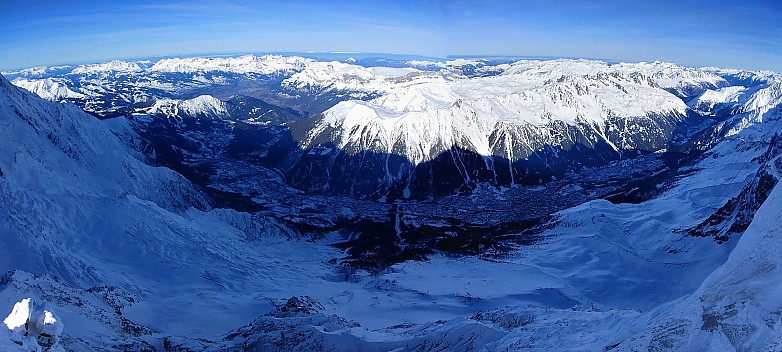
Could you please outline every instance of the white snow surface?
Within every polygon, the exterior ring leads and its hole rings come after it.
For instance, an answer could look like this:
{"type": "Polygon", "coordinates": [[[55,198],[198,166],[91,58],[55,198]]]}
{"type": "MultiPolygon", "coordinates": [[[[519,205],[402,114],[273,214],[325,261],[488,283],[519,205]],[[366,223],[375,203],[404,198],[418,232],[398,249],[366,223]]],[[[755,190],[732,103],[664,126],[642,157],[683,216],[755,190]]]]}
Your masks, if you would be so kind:
{"type": "Polygon", "coordinates": [[[742,113],[748,113],[761,116],[778,105],[782,102],[782,81],[778,76],[772,75],[767,76],[762,76],[758,79],[762,79],[767,82],[750,88],[742,86],[730,86],[713,90],[708,89],[687,104],[694,109],[708,112],[714,109],[718,106],[728,107],[742,113]]]}
{"type": "Polygon", "coordinates": [[[163,59],[157,62],[147,70],[154,72],[176,72],[189,73],[218,71],[223,72],[243,73],[276,74],[283,72],[290,72],[302,70],[311,60],[299,57],[291,56],[267,55],[262,56],[250,55],[236,57],[214,58],[179,58],[163,59]]]}
{"type": "MultiPolygon", "coordinates": [[[[520,248],[507,258],[491,262],[469,257],[433,256],[430,261],[400,263],[377,275],[340,272],[327,261],[342,254],[330,245],[336,238],[307,241],[297,239],[297,232],[272,219],[210,207],[202,194],[183,177],[167,169],[148,166],[115,135],[132,133],[123,120],[100,121],[69,104],[48,103],[0,79],[0,213],[0,272],[15,270],[0,287],[0,309],[8,309],[25,297],[48,302],[65,322],[63,336],[73,338],[78,347],[97,346],[107,349],[128,337],[111,301],[95,290],[108,285],[123,293],[122,318],[165,334],[216,340],[280,305],[288,297],[308,294],[323,305],[323,314],[334,315],[362,324],[348,328],[305,321],[309,333],[329,337],[345,350],[360,338],[367,350],[400,349],[601,351],[613,346],[629,350],[693,350],[705,346],[713,350],[779,350],[782,310],[777,231],[782,194],[777,186],[745,234],[719,246],[709,238],[687,237],[682,230],[700,222],[741,189],[759,166],[754,162],[778,116],[782,88],[775,82],[745,98],[743,118],[734,135],[711,150],[696,166],[693,173],[658,198],[638,204],[613,204],[599,199],[558,213],[559,225],[545,232],[543,242],[520,248]]],[[[539,124],[551,119],[601,124],[610,112],[624,118],[639,118],[648,113],[679,112],[686,107],[681,99],[654,86],[667,84],[674,88],[698,86],[720,92],[721,81],[655,63],[655,75],[639,74],[647,65],[610,65],[592,61],[517,62],[499,76],[468,79],[426,74],[395,81],[371,72],[365,77],[388,91],[370,102],[342,102],[325,114],[327,120],[358,128],[366,125],[380,138],[451,139],[445,126],[454,125],[479,147],[487,131],[502,124],[539,124]],[[682,85],[665,81],[669,75],[693,80],[682,85]]],[[[188,102],[171,102],[176,108],[219,111],[219,100],[204,95],[188,102]]],[[[172,69],[209,71],[208,67],[222,67],[219,61],[184,59],[166,64],[172,69]]],[[[326,65],[312,72],[345,78],[356,68],[326,65]]],[[[0,349],[20,350],[11,332],[0,328],[0,349]]],[[[234,63],[239,67],[256,65],[259,58],[246,58],[234,63]]]]}
{"type": "Polygon", "coordinates": [[[54,101],[59,101],[68,98],[78,99],[86,97],[85,95],[70,89],[65,85],[50,78],[36,79],[16,78],[13,82],[14,85],[25,89],[47,100],[54,101]]]}
{"type": "Polygon", "coordinates": [[[782,187],[777,186],[755,216],[751,225],[745,232],[726,262],[709,275],[697,291],[675,306],[661,319],[622,345],[621,350],[651,350],[658,348],[673,351],[717,350],[756,351],[782,351],[782,257],[778,254],[782,245],[782,235],[779,230],[779,225],[782,221],[782,187]]]}
{"type": "Polygon", "coordinates": [[[743,107],[743,111],[762,116],[776,108],[782,103],[782,80],[776,80],[771,83],[750,96],[746,103],[743,107]]]}
{"type": "Polygon", "coordinates": [[[73,66],[65,65],[61,65],[57,66],[40,66],[28,68],[12,71],[3,71],[1,75],[9,76],[13,75],[13,76],[29,78],[40,78],[58,72],[68,71],[73,69],[73,66]]]}
{"type": "Polygon", "coordinates": [[[747,93],[747,88],[740,86],[729,86],[714,90],[708,89],[697,97],[689,102],[688,105],[694,109],[708,111],[712,110],[717,106],[723,104],[739,104],[749,96],[747,93]]]}
{"type": "Polygon", "coordinates": [[[138,63],[118,60],[113,60],[109,62],[96,64],[80,65],[74,68],[70,73],[77,74],[91,74],[111,72],[116,73],[133,73],[142,71],[142,69],[138,63]]]}
{"type": "Polygon", "coordinates": [[[25,329],[25,325],[28,321],[30,317],[31,303],[29,298],[26,298],[21,301],[14,304],[13,310],[11,312],[3,321],[7,328],[13,331],[18,333],[25,329]]]}
{"type": "Polygon", "coordinates": [[[641,68],[631,65],[609,66],[603,62],[582,60],[554,60],[550,61],[522,61],[515,63],[501,75],[466,79],[453,79],[440,75],[422,75],[392,83],[386,82],[385,94],[369,101],[352,100],[339,103],[324,113],[324,117],[301,144],[307,147],[323,133],[336,128],[338,135],[331,137],[337,146],[343,148],[360,140],[372,141],[389,153],[400,143],[407,148],[402,154],[415,163],[427,160],[443,150],[441,146],[458,146],[476,151],[482,155],[493,155],[494,148],[491,136],[506,131],[513,131],[525,126],[541,127],[556,121],[572,125],[582,123],[593,126],[597,130],[605,130],[606,121],[610,118],[643,119],[653,115],[683,117],[688,107],[681,99],[657,86],[651,78],[638,73],[641,68]]]}
{"type": "Polygon", "coordinates": [[[37,302],[30,298],[25,298],[15,304],[12,311],[3,321],[7,328],[18,334],[37,336],[43,334],[47,334],[53,336],[58,336],[62,331],[64,326],[62,322],[47,304],[37,302]]]}
{"type": "Polygon", "coordinates": [[[729,85],[727,81],[712,70],[706,69],[691,68],[679,66],[671,63],[656,61],[652,63],[619,64],[615,65],[617,69],[629,72],[636,72],[646,74],[655,81],[660,87],[672,89],[680,93],[686,92],[689,87],[720,87],[729,85]]]}
{"type": "Polygon", "coordinates": [[[59,337],[63,330],[64,324],[47,303],[37,301],[31,298],[25,298],[14,304],[13,309],[3,322],[11,332],[9,339],[16,342],[18,347],[25,349],[38,350],[44,349],[51,352],[64,351],[59,344],[59,337]]]}
{"type": "Polygon", "coordinates": [[[314,88],[328,90],[375,92],[383,92],[396,82],[409,80],[409,77],[414,77],[422,71],[412,68],[364,67],[352,64],[334,61],[328,62],[310,61],[303,70],[294,74],[283,81],[283,85],[298,89],[310,89],[314,88]],[[396,79],[404,76],[406,79],[396,79]]]}
{"type": "Polygon", "coordinates": [[[160,114],[168,116],[177,116],[180,112],[188,116],[192,116],[217,118],[227,116],[228,112],[225,103],[210,95],[202,95],[191,99],[184,100],[166,99],[162,99],[155,102],[151,107],[145,111],[149,114],[160,114]]]}

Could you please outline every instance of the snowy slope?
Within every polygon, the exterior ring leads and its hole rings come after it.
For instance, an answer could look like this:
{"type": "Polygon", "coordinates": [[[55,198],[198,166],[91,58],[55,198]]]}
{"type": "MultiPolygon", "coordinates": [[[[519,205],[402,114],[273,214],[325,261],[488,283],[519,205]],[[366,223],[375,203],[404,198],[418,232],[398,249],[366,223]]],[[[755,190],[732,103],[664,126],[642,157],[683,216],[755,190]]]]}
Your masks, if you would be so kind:
{"type": "Polygon", "coordinates": [[[210,95],[202,95],[192,99],[184,100],[179,100],[165,99],[156,101],[153,106],[144,111],[149,114],[156,114],[174,116],[185,115],[185,116],[205,118],[218,118],[227,116],[228,112],[225,103],[210,95]]]}
{"type": "MultiPolygon", "coordinates": [[[[681,230],[711,215],[716,206],[737,195],[760,167],[753,159],[766,149],[765,138],[775,130],[772,123],[752,125],[715,148],[694,167],[695,172],[656,199],[638,204],[614,204],[600,199],[557,213],[557,222],[544,233],[545,240],[491,261],[468,257],[434,256],[429,261],[400,263],[375,276],[357,272],[349,279],[363,287],[325,298],[316,293],[287,299],[249,323],[208,342],[183,336],[169,337],[170,345],[212,351],[260,346],[283,346],[287,349],[384,351],[389,350],[509,351],[524,350],[537,351],[672,350],[696,350],[705,340],[680,345],[679,321],[666,318],[683,316],[692,322],[689,330],[702,335],[700,302],[688,296],[702,284],[709,285],[713,271],[732,259],[731,248],[753,247],[753,224],[746,234],[721,245],[709,238],[691,237],[681,230]]],[[[728,337],[745,330],[764,342],[779,338],[776,271],[759,271],[765,281],[748,283],[746,277],[758,277],[752,269],[735,276],[740,283],[731,297],[743,297],[747,287],[764,287],[762,304],[736,318],[770,326],[744,329],[720,321],[725,315],[713,319],[728,337]]],[[[755,217],[757,222],[775,224],[776,219],[777,201],[769,200],[755,217]]],[[[762,257],[773,262],[775,243],[767,243],[762,257]]],[[[731,344],[717,341],[710,350],[734,350],[731,344]]],[[[324,288],[313,281],[310,293],[324,288]]],[[[723,286],[712,286],[715,293],[721,292],[723,286]]],[[[748,261],[751,268],[764,264],[748,261]]],[[[777,188],[769,199],[780,196],[777,188]]]]}
{"type": "Polygon", "coordinates": [[[721,106],[739,104],[747,95],[747,88],[740,86],[730,86],[714,90],[708,89],[692,100],[688,104],[689,106],[696,110],[704,112],[712,112],[721,106]]]}
{"type": "Polygon", "coordinates": [[[759,122],[766,120],[771,120],[768,118],[774,116],[766,116],[767,113],[771,112],[779,106],[782,102],[782,78],[777,78],[753,94],[742,107],[742,112],[749,113],[754,116],[759,117],[759,122]]]}
{"type": "Polygon", "coordinates": [[[669,90],[678,96],[683,97],[690,97],[698,94],[706,89],[713,89],[731,85],[726,79],[713,70],[682,67],[671,63],[661,62],[657,61],[652,63],[624,64],[620,64],[616,65],[616,69],[628,72],[634,72],[643,74],[648,76],[657,84],[662,88],[669,90]]]}
{"type": "MultiPolygon", "coordinates": [[[[440,143],[446,146],[461,143],[462,136],[467,139],[465,147],[469,147],[484,155],[509,155],[493,149],[498,143],[490,138],[492,134],[504,135],[503,129],[513,129],[523,125],[542,126],[558,121],[571,125],[582,123],[593,125],[598,130],[605,131],[610,118],[638,119],[653,116],[685,115],[687,106],[680,99],[659,87],[709,86],[726,83],[717,76],[668,64],[626,64],[609,66],[602,62],[581,60],[555,60],[551,61],[522,61],[515,63],[500,76],[458,80],[437,79],[424,82],[404,81],[388,88],[389,93],[368,102],[352,101],[340,103],[325,114],[322,124],[309,134],[311,140],[328,127],[337,128],[344,135],[333,137],[338,147],[344,147],[359,136],[347,135],[359,131],[372,136],[377,135],[389,152],[398,140],[410,148],[430,153],[431,146],[440,143]],[[460,135],[449,136],[452,132],[460,135]]],[[[432,155],[414,156],[411,150],[404,154],[417,163],[432,155]]],[[[626,144],[614,143],[621,148],[631,148],[635,146],[629,139],[626,144]]]]}
{"type": "MultiPolygon", "coordinates": [[[[708,237],[690,237],[686,231],[703,222],[753,181],[771,135],[778,130],[782,87],[770,76],[751,89],[727,89],[709,75],[659,64],[615,67],[592,61],[521,62],[501,68],[501,74],[470,78],[448,74],[420,74],[409,70],[338,67],[321,78],[333,87],[352,82],[351,72],[357,72],[384,92],[374,100],[340,103],[323,116],[334,123],[310,135],[312,144],[338,141],[348,152],[372,151],[404,153],[424,161],[449,142],[476,151],[523,159],[492,143],[491,130],[510,131],[525,126],[514,138],[548,130],[543,141],[562,141],[565,131],[593,128],[592,136],[619,149],[645,146],[644,134],[630,133],[645,121],[680,121],[689,108],[677,94],[700,92],[705,112],[720,103],[735,110],[719,124],[728,130],[712,142],[716,145],[655,198],[631,205],[595,200],[554,214],[537,241],[488,260],[477,257],[435,254],[425,261],[406,261],[373,273],[337,264],[345,253],[329,245],[345,240],[339,232],[309,238],[306,228],[279,219],[279,214],[306,219],[308,213],[333,211],[334,223],[367,211],[366,205],[348,199],[295,195],[308,200],[287,210],[275,203],[254,214],[212,208],[206,196],[182,176],[167,169],[143,164],[141,154],[129,147],[141,138],[123,117],[101,122],[72,105],[46,102],[0,78],[0,170],[0,253],[0,273],[1,318],[26,296],[49,302],[65,324],[62,343],[70,349],[132,350],[181,346],[205,351],[256,348],[314,350],[544,350],[670,349],[689,350],[705,345],[718,349],[778,349],[780,304],[774,226],[778,222],[779,186],[773,191],[747,231],[721,244],[708,237]],[[637,123],[618,126],[617,120],[637,123]]],[[[220,115],[229,103],[206,94],[193,99],[161,100],[151,108],[162,114],[220,115]]],[[[228,70],[218,61],[172,63],[171,70],[228,70]]],[[[534,192],[534,188],[488,189],[495,202],[505,202],[506,191],[534,192]]],[[[464,210],[436,202],[436,216],[447,219],[464,210]]],[[[259,58],[230,61],[252,73],[259,58]]],[[[4,330],[0,328],[0,348],[15,347],[4,330]]],[[[779,180],[779,160],[774,158],[771,171],[779,180]]],[[[329,153],[324,145],[305,154],[329,153]]],[[[513,212],[532,211],[521,202],[513,212]]],[[[653,137],[663,128],[646,130],[653,137]]]]}
{"type": "Polygon", "coordinates": [[[30,80],[22,78],[18,78],[13,81],[14,85],[25,89],[47,100],[54,101],[60,101],[67,98],[76,99],[84,98],[85,95],[72,90],[63,84],[48,78],[37,80],[30,80]]]}
{"type": "MultiPolygon", "coordinates": [[[[697,291],[671,309],[661,320],[620,346],[622,350],[641,350],[662,349],[674,351],[688,351],[697,350],[776,351],[782,349],[782,287],[779,279],[782,275],[782,267],[778,250],[782,245],[778,226],[782,221],[780,210],[782,206],[782,189],[777,185],[755,216],[753,222],[746,231],[726,262],[711,274],[703,283],[697,291]]],[[[780,180],[778,167],[782,165],[778,157],[772,164],[774,174],[780,180]]]]}
{"type": "MultiPolygon", "coordinates": [[[[552,71],[546,68],[547,76],[532,75],[528,70],[518,73],[507,73],[502,76],[451,81],[440,80],[436,82],[418,85],[409,84],[390,94],[385,95],[368,102],[352,101],[340,103],[325,113],[322,123],[310,132],[309,139],[304,141],[305,147],[327,128],[335,128],[343,134],[334,138],[339,148],[356,147],[369,150],[369,146],[350,146],[351,140],[379,140],[386,152],[392,153],[397,143],[407,149],[400,153],[415,163],[427,160],[453,145],[476,151],[482,155],[507,155],[512,161],[526,155],[511,157],[512,145],[502,151],[495,136],[511,134],[523,127],[537,127],[560,121],[570,125],[584,123],[602,131],[606,130],[610,117],[642,119],[653,115],[683,117],[687,108],[678,98],[666,92],[618,75],[601,74],[595,64],[585,68],[590,76],[566,76],[567,72],[561,69],[573,69],[571,63],[562,63],[560,71],[552,71]],[[561,71],[560,82],[551,82],[549,77],[555,76],[561,71]]],[[[639,146],[631,140],[615,140],[620,148],[631,148],[639,146]]],[[[517,143],[535,143],[535,141],[513,141],[517,143]]]]}
{"type": "MultiPolygon", "coordinates": [[[[485,76],[450,75],[452,67],[438,71],[406,76],[391,80],[365,80],[365,87],[380,95],[370,100],[344,100],[323,113],[300,141],[301,149],[308,151],[291,171],[291,177],[303,180],[296,185],[301,189],[359,195],[391,195],[400,187],[412,195],[429,194],[442,180],[434,180],[439,169],[458,173],[462,180],[452,181],[456,186],[485,181],[501,185],[526,184],[557,177],[582,165],[596,165],[640,153],[664,151],[708,124],[718,124],[720,118],[772,107],[779,91],[775,76],[767,74],[687,68],[667,63],[608,64],[600,61],[581,60],[521,61],[495,66],[499,73],[485,76]],[[327,175],[306,176],[299,171],[312,168],[328,168],[327,175]],[[369,175],[364,179],[352,179],[358,173],[369,175]],[[314,161],[312,154],[329,156],[314,161]],[[730,85],[739,81],[753,86],[730,85]]],[[[333,78],[324,77],[309,79],[328,87],[333,78]]],[[[703,140],[705,145],[717,142],[703,140]]]]}
{"type": "MultiPolygon", "coordinates": [[[[7,212],[3,220],[3,228],[8,237],[4,244],[7,255],[0,262],[6,268],[17,263],[28,263],[22,269],[38,272],[48,272],[77,281],[96,279],[76,260],[58,260],[51,262],[42,259],[53,255],[48,248],[37,243],[38,239],[56,236],[50,240],[57,241],[57,236],[71,234],[75,226],[95,226],[99,222],[83,221],[87,219],[99,219],[99,204],[106,201],[131,198],[154,203],[166,209],[181,211],[192,206],[204,208],[208,207],[205,197],[181,176],[167,169],[148,167],[133,157],[111,131],[99,121],[72,105],[47,103],[32,95],[16,88],[3,78],[0,82],[0,106],[4,122],[3,156],[0,160],[0,167],[3,171],[2,186],[3,196],[2,206],[7,212]],[[20,251],[16,244],[33,252],[20,251]],[[79,201],[93,200],[80,207],[79,201]]],[[[91,231],[103,231],[100,227],[91,231]]]]}
{"type": "MultiPolygon", "coordinates": [[[[697,289],[729,256],[733,246],[745,240],[738,235],[722,245],[709,238],[691,237],[684,231],[707,218],[729,199],[740,194],[759,168],[758,160],[767,148],[770,135],[778,131],[779,101],[775,100],[775,83],[757,89],[756,105],[750,105],[730,120],[733,132],[691,168],[692,173],[657,198],[638,204],[614,204],[600,199],[559,213],[557,225],[545,232],[546,242],[518,249],[518,253],[492,263],[471,258],[435,257],[426,262],[409,262],[396,265],[378,277],[364,279],[379,289],[384,300],[412,289],[432,302],[404,314],[406,324],[374,331],[366,320],[356,319],[371,330],[367,332],[351,331],[376,344],[352,340],[345,334],[351,324],[320,316],[316,312],[297,322],[277,321],[277,327],[299,337],[300,346],[333,346],[335,336],[343,336],[341,348],[370,350],[387,348],[469,350],[553,350],[596,351],[627,347],[648,350],[647,345],[636,346],[632,336],[654,334],[653,346],[665,350],[673,348],[665,344],[678,336],[668,334],[672,320],[659,320],[665,316],[682,314],[698,323],[700,311],[682,313],[682,299],[697,289]],[[484,309],[464,320],[460,318],[428,324],[416,317],[435,317],[435,312],[451,308],[455,297],[465,309],[484,309]],[[660,326],[643,334],[649,326],[660,326]],[[488,339],[476,342],[478,336],[488,339]]],[[[244,342],[262,344],[279,341],[279,335],[263,335],[270,318],[260,317],[249,326],[231,333],[218,346],[237,346],[237,336],[248,336],[244,342]]],[[[759,331],[760,338],[778,339],[777,318],[773,304],[765,304],[752,313],[776,324],[771,329],[748,327],[749,331],[759,331]]],[[[382,314],[383,303],[373,303],[375,318],[388,324],[399,316],[387,317],[382,314]]],[[[732,350],[731,344],[713,344],[716,350],[732,350]]],[[[724,327],[726,335],[735,336],[736,327],[724,327]]],[[[340,318],[355,319],[343,309],[340,318]]],[[[700,344],[695,343],[680,348],[687,351],[700,344]]],[[[362,132],[363,124],[349,131],[362,132]]],[[[771,210],[780,207],[772,202],[771,210]]],[[[367,141],[378,140],[369,135],[367,141]]]]}
{"type": "MultiPolygon", "coordinates": [[[[153,298],[157,296],[182,299],[173,292],[192,292],[193,285],[218,292],[247,279],[246,274],[263,265],[256,260],[259,246],[245,243],[246,237],[290,236],[284,225],[271,223],[263,218],[252,219],[232,211],[205,214],[195,208],[210,209],[206,197],[187,180],[168,169],[146,166],[112,132],[107,125],[72,105],[46,102],[0,78],[0,130],[5,137],[0,144],[0,227],[1,244],[0,271],[21,270],[38,275],[54,275],[42,281],[59,280],[77,292],[104,285],[120,287],[154,306],[173,307],[173,302],[153,298]],[[192,271],[196,267],[210,268],[202,271],[192,271]]],[[[109,348],[111,341],[121,340],[119,332],[107,330],[100,316],[77,318],[84,307],[76,303],[82,294],[59,295],[46,289],[31,289],[2,282],[1,287],[4,306],[35,294],[54,304],[65,320],[84,320],[83,324],[66,325],[65,335],[78,338],[93,346],[109,348]],[[103,332],[96,335],[93,328],[103,332]]],[[[146,325],[159,326],[163,321],[149,314],[154,308],[146,308],[140,316],[146,325]]],[[[204,309],[200,314],[220,320],[220,314],[204,309]]],[[[235,317],[236,312],[231,311],[227,317],[235,317]]],[[[254,278],[251,282],[269,282],[254,278]]],[[[235,325],[224,325],[225,331],[235,325]]]]}
{"type": "Polygon", "coordinates": [[[457,186],[486,181],[502,185],[527,184],[560,176],[569,169],[584,164],[597,164],[620,158],[625,151],[653,152],[667,148],[677,130],[687,123],[688,107],[680,98],[659,86],[641,67],[610,66],[602,62],[582,60],[556,60],[552,61],[518,61],[497,75],[471,78],[428,74],[386,83],[385,93],[368,101],[351,100],[341,102],[323,113],[299,143],[304,151],[316,151],[322,147],[331,148],[330,160],[317,161],[305,156],[292,170],[291,177],[303,180],[297,188],[360,195],[389,194],[399,187],[416,197],[425,196],[443,180],[433,180],[438,170],[454,169],[463,180],[453,182],[457,186]],[[328,168],[329,178],[308,180],[299,170],[313,168],[328,168]],[[367,181],[352,179],[353,175],[368,173],[367,181]],[[361,170],[367,164],[372,164],[373,171],[361,170]]]}

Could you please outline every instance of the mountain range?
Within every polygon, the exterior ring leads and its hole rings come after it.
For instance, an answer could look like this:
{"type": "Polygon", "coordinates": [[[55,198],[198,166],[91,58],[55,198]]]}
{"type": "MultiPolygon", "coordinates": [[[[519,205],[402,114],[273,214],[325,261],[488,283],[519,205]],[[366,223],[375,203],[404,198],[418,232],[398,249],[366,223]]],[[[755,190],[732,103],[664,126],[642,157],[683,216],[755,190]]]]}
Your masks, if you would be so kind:
{"type": "Polygon", "coordinates": [[[0,251],[0,304],[9,310],[26,297],[47,304],[64,326],[53,341],[14,330],[0,331],[0,349],[27,350],[42,346],[55,350],[551,350],[778,350],[782,344],[778,243],[780,177],[782,77],[775,73],[711,68],[689,68],[663,62],[610,64],[592,60],[365,60],[325,61],[294,56],[184,58],[35,68],[3,73],[0,82],[0,200],[0,251]]]}

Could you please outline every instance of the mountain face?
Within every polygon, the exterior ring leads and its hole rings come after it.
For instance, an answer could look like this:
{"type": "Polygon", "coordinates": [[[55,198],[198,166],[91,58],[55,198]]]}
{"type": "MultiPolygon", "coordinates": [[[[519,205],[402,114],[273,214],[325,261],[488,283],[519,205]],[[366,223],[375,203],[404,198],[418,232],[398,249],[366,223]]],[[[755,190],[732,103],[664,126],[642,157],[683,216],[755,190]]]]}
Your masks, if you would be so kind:
{"type": "Polygon", "coordinates": [[[567,346],[586,351],[625,350],[777,350],[781,340],[777,244],[782,87],[777,74],[708,68],[692,69],[664,63],[611,65],[582,60],[492,62],[480,60],[394,62],[394,67],[361,66],[350,63],[277,56],[232,58],[190,58],[31,69],[13,73],[14,83],[47,81],[82,96],[46,96],[50,103],[0,78],[0,244],[0,306],[8,332],[0,326],[0,349],[13,351],[57,344],[65,350],[166,350],[171,351],[280,350],[557,350],[567,346]],[[56,321],[54,338],[24,336],[20,316],[11,310],[19,302],[44,307],[56,321]]]}
{"type": "Polygon", "coordinates": [[[84,98],[83,94],[75,92],[66,87],[60,83],[50,79],[36,80],[16,79],[15,85],[25,89],[45,99],[53,101],[59,101],[69,99],[77,99],[84,98]]]}
{"type": "MultiPolygon", "coordinates": [[[[728,350],[756,350],[770,351],[782,348],[782,335],[778,325],[780,314],[782,303],[779,298],[782,287],[779,283],[779,257],[774,249],[779,247],[780,237],[776,226],[782,221],[779,210],[781,206],[780,188],[772,186],[763,190],[767,197],[749,222],[733,224],[744,226],[742,238],[725,263],[712,273],[694,293],[675,303],[674,307],[644,331],[637,334],[621,345],[621,350],[658,349],[682,351],[704,348],[728,350]]],[[[764,171],[772,184],[777,184],[780,179],[779,168],[782,164],[777,155],[764,171]]]]}
{"type": "Polygon", "coordinates": [[[388,93],[368,101],[348,101],[339,103],[318,117],[300,143],[305,152],[289,174],[296,187],[306,190],[385,198],[418,198],[452,193],[456,190],[470,189],[477,183],[486,182],[501,186],[540,184],[582,168],[604,165],[612,161],[644,154],[676,149],[706,125],[718,123],[724,115],[710,116],[717,105],[705,102],[712,88],[731,91],[748,99],[753,89],[759,89],[769,83],[759,84],[753,88],[727,86],[728,81],[712,71],[687,69],[665,64],[609,65],[588,61],[515,62],[498,75],[465,79],[412,81],[389,87],[388,93]]]}
{"type": "MultiPolygon", "coordinates": [[[[0,266],[5,274],[0,279],[0,289],[3,302],[29,297],[38,302],[50,302],[58,315],[73,325],[64,329],[60,343],[67,350],[155,350],[146,340],[158,330],[147,326],[160,323],[154,313],[183,297],[172,292],[185,288],[176,282],[224,290],[223,283],[229,276],[241,277],[266,264],[251,263],[259,245],[245,242],[252,238],[268,238],[298,236],[296,231],[269,217],[212,208],[220,202],[208,190],[194,184],[171,169],[146,165],[146,156],[134,148],[144,143],[124,118],[100,121],[72,104],[50,103],[13,85],[0,76],[0,128],[4,137],[0,143],[0,232],[2,236],[0,266]],[[142,315],[129,317],[127,310],[138,309],[141,302],[162,306],[141,308],[142,315]],[[155,296],[172,298],[166,304],[155,296]],[[202,271],[192,269],[200,265],[210,268],[202,271]]],[[[12,342],[0,345],[12,351],[22,348],[12,342]]],[[[216,317],[220,314],[204,313],[216,317]]]]}
{"type": "MultiPolygon", "coordinates": [[[[348,63],[266,55],[262,57],[167,59],[156,62],[118,62],[77,66],[67,72],[42,69],[10,73],[23,86],[45,82],[66,92],[38,92],[50,100],[68,100],[99,116],[146,115],[180,119],[168,136],[210,135],[212,140],[248,141],[246,130],[215,121],[197,125],[198,133],[187,133],[187,118],[240,121],[239,126],[266,124],[267,128],[251,127],[266,142],[243,144],[244,155],[267,155],[270,149],[275,151],[275,157],[248,160],[257,166],[281,170],[288,184],[303,191],[356,196],[376,199],[421,198],[471,191],[480,182],[500,186],[540,184],[578,168],[603,165],[626,156],[661,150],[691,123],[690,111],[682,101],[660,87],[650,76],[655,76],[671,90],[696,90],[727,83],[716,75],[663,64],[627,68],[588,61],[519,62],[490,65],[488,61],[462,60],[435,63],[409,62],[406,67],[364,67],[348,63]],[[330,108],[321,115],[305,120],[306,115],[330,108]],[[686,78],[676,81],[662,79],[676,74],[686,78]]],[[[170,141],[152,140],[159,153],[172,155],[172,159],[197,158],[202,151],[182,145],[176,146],[192,154],[168,153],[170,141]]],[[[171,166],[186,174],[203,172],[171,166]]],[[[149,135],[147,128],[134,125],[138,133],[149,135]]]]}

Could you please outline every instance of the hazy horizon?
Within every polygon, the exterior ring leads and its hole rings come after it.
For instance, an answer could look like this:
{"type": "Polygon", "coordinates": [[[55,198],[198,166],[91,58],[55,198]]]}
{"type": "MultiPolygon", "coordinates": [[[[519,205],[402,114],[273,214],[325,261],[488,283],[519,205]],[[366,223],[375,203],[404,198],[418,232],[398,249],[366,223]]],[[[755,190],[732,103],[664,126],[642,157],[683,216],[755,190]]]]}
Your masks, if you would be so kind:
{"type": "MultiPolygon", "coordinates": [[[[95,60],[86,60],[74,62],[64,62],[39,65],[0,69],[1,73],[9,73],[37,67],[47,67],[74,66],[107,63],[114,60],[129,62],[139,62],[148,60],[154,62],[164,59],[173,58],[205,58],[236,57],[248,55],[261,56],[265,55],[296,56],[318,60],[332,60],[343,61],[348,58],[383,58],[400,60],[404,59],[409,60],[429,60],[445,62],[449,60],[464,59],[509,60],[557,60],[561,59],[568,60],[589,60],[605,62],[609,64],[626,63],[655,62],[655,61],[672,63],[684,67],[703,68],[708,66],[686,65],[671,61],[657,60],[640,61],[632,60],[620,60],[609,58],[541,56],[507,55],[448,55],[443,57],[427,56],[399,53],[338,52],[318,51],[304,51],[300,52],[244,52],[186,53],[170,55],[162,55],[139,57],[127,57],[107,58],[95,60]],[[345,56],[337,59],[333,56],[345,56]]],[[[741,67],[728,67],[722,66],[718,68],[733,69],[745,69],[741,67]]],[[[765,70],[777,73],[781,71],[765,70]]]]}
{"type": "Polygon", "coordinates": [[[172,1],[139,1],[131,4],[91,1],[68,3],[47,0],[34,2],[2,2],[0,8],[7,17],[0,32],[0,70],[4,71],[44,65],[75,64],[148,57],[201,56],[225,54],[282,52],[332,52],[389,53],[440,58],[467,56],[548,57],[607,59],[626,62],[664,61],[692,67],[712,66],[741,69],[782,71],[782,3],[771,0],[755,1],[751,4],[739,4],[729,1],[595,1],[591,2],[567,1],[552,3],[537,0],[468,2],[460,1],[404,1],[380,4],[360,1],[335,1],[327,4],[315,1],[274,2],[241,0],[180,2],[172,1]]]}

